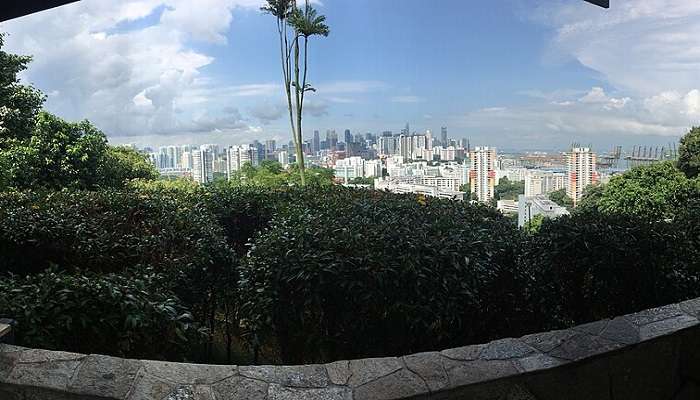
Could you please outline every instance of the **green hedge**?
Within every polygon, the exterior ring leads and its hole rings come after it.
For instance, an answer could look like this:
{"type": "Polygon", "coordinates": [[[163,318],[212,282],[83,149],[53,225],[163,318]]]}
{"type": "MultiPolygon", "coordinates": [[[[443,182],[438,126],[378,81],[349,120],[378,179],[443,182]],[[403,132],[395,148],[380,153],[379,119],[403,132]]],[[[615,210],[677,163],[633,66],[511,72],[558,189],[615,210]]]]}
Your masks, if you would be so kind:
{"type": "Polygon", "coordinates": [[[493,209],[464,203],[371,191],[357,191],[338,187],[315,192],[314,196],[291,206],[272,220],[270,227],[258,235],[242,268],[241,286],[243,314],[262,342],[276,341],[283,362],[307,362],[332,359],[407,353],[483,340],[527,330],[529,310],[524,295],[530,282],[514,265],[513,244],[520,236],[514,225],[493,209]]]}
{"type": "Polygon", "coordinates": [[[18,344],[38,348],[75,351],[85,353],[99,353],[125,357],[164,359],[182,359],[189,346],[196,343],[199,335],[191,326],[192,316],[172,292],[164,288],[162,276],[150,273],[127,275],[83,273],[73,274],[57,271],[48,271],[26,277],[4,276],[0,280],[0,316],[18,320],[17,339],[18,344]]]}
{"type": "Polygon", "coordinates": [[[201,189],[155,184],[145,184],[121,191],[109,190],[94,191],[66,190],[55,192],[0,192],[0,272],[10,272],[21,275],[35,274],[51,267],[66,271],[87,271],[97,273],[124,273],[135,268],[149,268],[163,275],[167,280],[167,285],[192,311],[199,325],[208,328],[211,335],[206,357],[212,353],[211,343],[217,334],[231,331],[236,323],[233,318],[238,276],[238,262],[233,251],[226,243],[224,232],[204,203],[204,193],[201,189]]]}
{"type": "Polygon", "coordinates": [[[700,287],[691,283],[697,281],[700,259],[691,257],[684,247],[700,246],[698,238],[692,239],[687,230],[673,223],[648,221],[644,218],[593,213],[580,213],[555,220],[545,220],[538,233],[527,237],[521,245],[520,264],[532,271],[538,286],[529,300],[551,319],[550,324],[564,326],[583,323],[628,313],[700,295],[700,287]]]}

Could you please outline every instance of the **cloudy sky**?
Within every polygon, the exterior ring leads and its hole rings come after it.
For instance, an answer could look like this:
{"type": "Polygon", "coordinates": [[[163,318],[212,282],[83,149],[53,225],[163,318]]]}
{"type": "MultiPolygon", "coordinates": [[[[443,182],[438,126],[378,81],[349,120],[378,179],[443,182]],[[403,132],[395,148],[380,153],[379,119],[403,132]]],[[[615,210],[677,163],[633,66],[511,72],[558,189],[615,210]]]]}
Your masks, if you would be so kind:
{"type": "MultiPolygon", "coordinates": [[[[311,43],[310,80],[319,91],[308,98],[305,132],[350,129],[354,132],[398,131],[409,121],[413,130],[449,128],[450,136],[470,138],[473,144],[486,144],[508,149],[557,149],[576,141],[606,150],[615,143],[629,147],[635,144],[662,145],[678,139],[692,124],[700,125],[700,0],[612,0],[608,11],[577,0],[493,0],[486,2],[452,0],[320,0],[317,7],[327,16],[332,35],[311,43]]],[[[109,135],[111,142],[144,145],[218,143],[228,145],[272,138],[288,141],[274,18],[260,13],[261,0],[86,0],[0,24],[0,30],[8,33],[5,50],[34,56],[34,62],[22,77],[47,93],[47,109],[71,120],[88,118],[109,135]]]]}

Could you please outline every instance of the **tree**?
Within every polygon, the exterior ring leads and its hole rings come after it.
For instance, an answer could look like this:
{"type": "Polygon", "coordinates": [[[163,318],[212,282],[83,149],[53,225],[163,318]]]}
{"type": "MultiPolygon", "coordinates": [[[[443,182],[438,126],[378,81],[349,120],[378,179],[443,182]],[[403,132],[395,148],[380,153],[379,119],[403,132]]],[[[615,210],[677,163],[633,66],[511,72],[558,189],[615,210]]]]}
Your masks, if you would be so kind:
{"type": "Polygon", "coordinates": [[[155,167],[149,161],[147,156],[133,149],[122,147],[116,147],[108,146],[100,164],[99,179],[99,185],[105,187],[122,187],[129,181],[134,179],[153,180],[157,178],[159,174],[155,167]]]}
{"type": "Polygon", "coordinates": [[[598,193],[594,192],[586,203],[594,203],[594,207],[601,213],[643,217],[649,220],[657,220],[673,218],[679,210],[683,209],[695,192],[696,182],[689,179],[671,162],[661,162],[634,168],[621,175],[613,177],[608,184],[602,187],[598,193]]]}
{"type": "Polygon", "coordinates": [[[37,117],[29,138],[13,141],[2,150],[10,163],[11,186],[18,188],[46,187],[55,188],[71,187],[78,188],[94,188],[100,181],[99,173],[107,147],[107,141],[105,135],[87,121],[76,123],[69,123],[56,116],[42,111],[37,117]]]}
{"type": "Polygon", "coordinates": [[[34,124],[34,120],[43,106],[44,96],[40,91],[30,86],[19,84],[18,73],[26,69],[32,57],[10,54],[1,50],[4,43],[4,34],[0,33],[0,152],[15,142],[28,139],[31,134],[34,124]]]}
{"type": "Polygon", "coordinates": [[[694,127],[680,140],[679,152],[677,164],[678,168],[689,178],[694,178],[700,176],[700,127],[694,127]]]}
{"type": "Polygon", "coordinates": [[[524,194],[524,181],[511,182],[507,177],[502,177],[499,181],[495,188],[495,200],[517,200],[519,194],[524,194]]]}
{"type": "Polygon", "coordinates": [[[319,15],[315,9],[309,5],[310,1],[306,0],[303,10],[296,5],[296,0],[267,0],[267,5],[260,9],[276,17],[280,46],[280,54],[291,129],[294,143],[301,186],[306,185],[304,156],[302,146],[302,124],[304,100],[306,92],[316,90],[307,82],[308,70],[308,41],[313,36],[328,36],[329,29],[325,22],[325,16],[319,15]],[[294,30],[290,38],[288,32],[288,24],[294,30]],[[301,46],[303,39],[303,64],[300,64],[302,55],[301,46]],[[292,104],[292,97],[294,98],[294,108],[292,104]],[[294,97],[292,94],[292,87],[294,91],[294,97]]]}
{"type": "Polygon", "coordinates": [[[568,209],[573,209],[573,201],[566,193],[566,189],[562,189],[551,192],[548,196],[550,200],[556,203],[560,206],[565,207],[568,209]]]}

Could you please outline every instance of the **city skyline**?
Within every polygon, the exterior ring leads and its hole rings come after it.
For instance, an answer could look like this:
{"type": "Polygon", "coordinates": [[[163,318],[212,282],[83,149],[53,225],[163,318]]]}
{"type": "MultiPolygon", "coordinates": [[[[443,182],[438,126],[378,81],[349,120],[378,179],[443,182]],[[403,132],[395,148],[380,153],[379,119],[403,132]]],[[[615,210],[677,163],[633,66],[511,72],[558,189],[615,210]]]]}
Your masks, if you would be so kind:
{"type": "MultiPolygon", "coordinates": [[[[607,11],[582,2],[505,0],[478,6],[454,0],[423,2],[325,0],[316,4],[331,25],[331,37],[313,43],[312,82],[319,92],[309,97],[305,122],[305,139],[316,131],[336,130],[341,138],[346,128],[355,133],[397,131],[408,121],[417,133],[429,129],[438,137],[441,126],[449,126],[452,136],[470,138],[473,145],[490,145],[507,150],[564,150],[573,142],[585,143],[603,152],[615,145],[664,145],[675,140],[700,119],[700,77],[696,72],[700,58],[693,32],[699,29],[700,4],[678,0],[628,1],[607,11]]],[[[21,77],[47,93],[47,110],[73,120],[88,118],[107,134],[112,142],[154,146],[190,143],[232,145],[274,139],[284,143],[289,137],[276,54],[274,20],[259,12],[260,0],[209,0],[206,7],[193,7],[190,0],[136,0],[113,4],[92,0],[84,1],[0,24],[0,31],[8,32],[7,51],[34,55],[34,61],[21,77]],[[51,21],[74,21],[68,25],[51,21]]]]}

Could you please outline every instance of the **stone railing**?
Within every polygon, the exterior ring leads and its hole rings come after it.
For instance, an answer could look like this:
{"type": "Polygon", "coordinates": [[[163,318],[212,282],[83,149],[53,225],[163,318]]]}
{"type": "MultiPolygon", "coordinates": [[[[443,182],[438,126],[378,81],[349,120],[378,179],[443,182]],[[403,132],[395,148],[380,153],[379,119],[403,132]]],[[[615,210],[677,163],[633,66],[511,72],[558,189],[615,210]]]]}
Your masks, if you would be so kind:
{"type": "Polygon", "coordinates": [[[206,400],[263,399],[331,400],[452,398],[459,399],[549,400],[572,399],[700,399],[700,338],[700,298],[693,300],[578,326],[570,329],[546,332],[446,350],[394,357],[339,361],[327,364],[296,366],[216,366],[122,359],[112,357],[30,349],[0,344],[0,400],[37,399],[206,400]]]}

